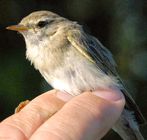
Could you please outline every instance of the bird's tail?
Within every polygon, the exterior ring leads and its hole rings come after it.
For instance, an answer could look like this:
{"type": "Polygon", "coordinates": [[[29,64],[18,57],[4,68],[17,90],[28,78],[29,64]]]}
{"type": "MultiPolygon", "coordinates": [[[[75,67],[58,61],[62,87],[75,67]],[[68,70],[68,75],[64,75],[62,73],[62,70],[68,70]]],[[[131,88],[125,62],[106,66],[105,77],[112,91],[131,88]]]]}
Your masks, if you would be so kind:
{"type": "Polygon", "coordinates": [[[123,140],[144,140],[144,139],[140,131],[139,132],[139,128],[137,122],[135,120],[133,112],[131,112],[125,109],[122,114],[120,118],[113,128],[113,130],[117,132],[123,140]]]}

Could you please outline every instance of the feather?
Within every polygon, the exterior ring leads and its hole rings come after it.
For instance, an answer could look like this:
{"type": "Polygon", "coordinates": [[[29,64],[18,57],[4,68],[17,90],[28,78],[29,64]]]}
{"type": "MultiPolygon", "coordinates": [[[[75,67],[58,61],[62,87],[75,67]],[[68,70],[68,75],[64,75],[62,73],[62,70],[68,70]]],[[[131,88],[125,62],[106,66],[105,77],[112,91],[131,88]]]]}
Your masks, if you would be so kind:
{"type": "Polygon", "coordinates": [[[67,34],[67,38],[72,45],[74,47],[91,62],[96,64],[98,68],[108,75],[113,76],[114,76],[117,78],[121,88],[121,92],[122,91],[124,95],[126,100],[126,104],[125,108],[131,110],[129,111],[134,111],[135,116],[138,123],[141,124],[145,123],[145,120],[138,107],[135,103],[135,102],[131,96],[127,91],[123,85],[123,84],[117,73],[116,69],[116,65],[112,55],[110,51],[103,46],[96,38],[90,35],[83,33],[85,32],[81,29],[72,29],[74,30],[69,30],[67,34]]]}

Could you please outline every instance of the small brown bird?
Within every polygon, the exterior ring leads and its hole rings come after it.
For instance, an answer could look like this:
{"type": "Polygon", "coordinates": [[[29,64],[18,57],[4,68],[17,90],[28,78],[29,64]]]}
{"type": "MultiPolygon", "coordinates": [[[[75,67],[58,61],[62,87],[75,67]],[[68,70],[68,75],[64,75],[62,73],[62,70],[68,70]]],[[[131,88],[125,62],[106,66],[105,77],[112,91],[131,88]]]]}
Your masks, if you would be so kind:
{"type": "Polygon", "coordinates": [[[32,13],[26,17],[17,25],[7,27],[7,29],[14,30],[20,32],[24,36],[26,44],[26,58],[30,60],[45,79],[50,84],[56,89],[68,92],[68,93],[76,96],[84,91],[94,90],[99,88],[104,89],[118,88],[124,95],[126,100],[126,104],[124,109],[118,121],[112,129],[120,135],[123,140],[145,140],[139,130],[139,125],[144,123],[145,121],[137,106],[134,101],[128,93],[123,85],[123,84],[117,73],[116,69],[116,65],[113,59],[112,55],[109,50],[104,47],[96,38],[84,32],[83,28],[76,22],[71,21],[56,14],[48,11],[38,11],[32,13]]]}

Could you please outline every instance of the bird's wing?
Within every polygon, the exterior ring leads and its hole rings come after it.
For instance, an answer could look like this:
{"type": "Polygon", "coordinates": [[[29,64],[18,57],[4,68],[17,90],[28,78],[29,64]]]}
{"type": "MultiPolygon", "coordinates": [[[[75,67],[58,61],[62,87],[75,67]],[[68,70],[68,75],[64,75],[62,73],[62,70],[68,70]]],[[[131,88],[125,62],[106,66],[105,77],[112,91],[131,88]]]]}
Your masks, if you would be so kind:
{"type": "Polygon", "coordinates": [[[74,47],[91,62],[96,64],[97,67],[101,70],[108,75],[112,75],[114,76],[118,79],[120,86],[121,84],[123,88],[121,89],[124,94],[126,101],[126,108],[135,112],[135,114],[137,121],[141,124],[145,122],[145,120],[142,115],[138,108],[133,99],[127,91],[123,85],[123,84],[117,73],[116,69],[116,65],[112,55],[110,51],[103,46],[96,38],[90,35],[85,34],[84,31],[82,31],[78,29],[73,29],[75,30],[69,30],[67,34],[67,38],[68,40],[72,45],[74,47]]]}
{"type": "Polygon", "coordinates": [[[115,75],[116,76],[117,74],[116,69],[116,65],[113,59],[112,55],[109,50],[104,47],[103,46],[96,38],[90,35],[85,34],[84,31],[78,30],[71,30],[69,31],[68,32],[67,37],[71,44],[83,55],[90,61],[93,63],[95,63],[101,70],[107,74],[115,75]]]}

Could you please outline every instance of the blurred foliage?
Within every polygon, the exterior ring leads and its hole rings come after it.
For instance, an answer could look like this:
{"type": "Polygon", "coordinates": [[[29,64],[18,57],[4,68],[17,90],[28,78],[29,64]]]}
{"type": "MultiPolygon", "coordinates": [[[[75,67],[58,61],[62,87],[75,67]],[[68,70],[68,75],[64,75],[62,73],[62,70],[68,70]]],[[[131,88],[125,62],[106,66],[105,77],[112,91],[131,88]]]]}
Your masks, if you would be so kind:
{"type": "MultiPolygon", "coordinates": [[[[135,98],[143,113],[147,117],[147,113],[146,109],[147,105],[147,93],[146,95],[147,87],[147,36],[147,1],[145,0],[85,0],[61,0],[63,1],[55,0],[27,0],[23,1],[17,0],[0,0],[0,62],[1,66],[0,73],[0,120],[1,120],[13,113],[14,109],[20,101],[33,98],[41,93],[42,93],[52,88],[43,80],[38,71],[35,70],[25,58],[25,44],[21,35],[5,30],[6,26],[18,23],[23,17],[34,11],[39,10],[50,10],[70,19],[77,21],[84,26],[85,30],[89,32],[95,36],[106,46],[111,50],[118,65],[118,69],[120,74],[134,98],[135,98]]],[[[115,134],[110,132],[109,139],[119,139],[119,137],[115,134]]],[[[144,127],[144,134],[147,131],[144,127]]],[[[105,139],[107,139],[107,135],[105,139]]]]}

